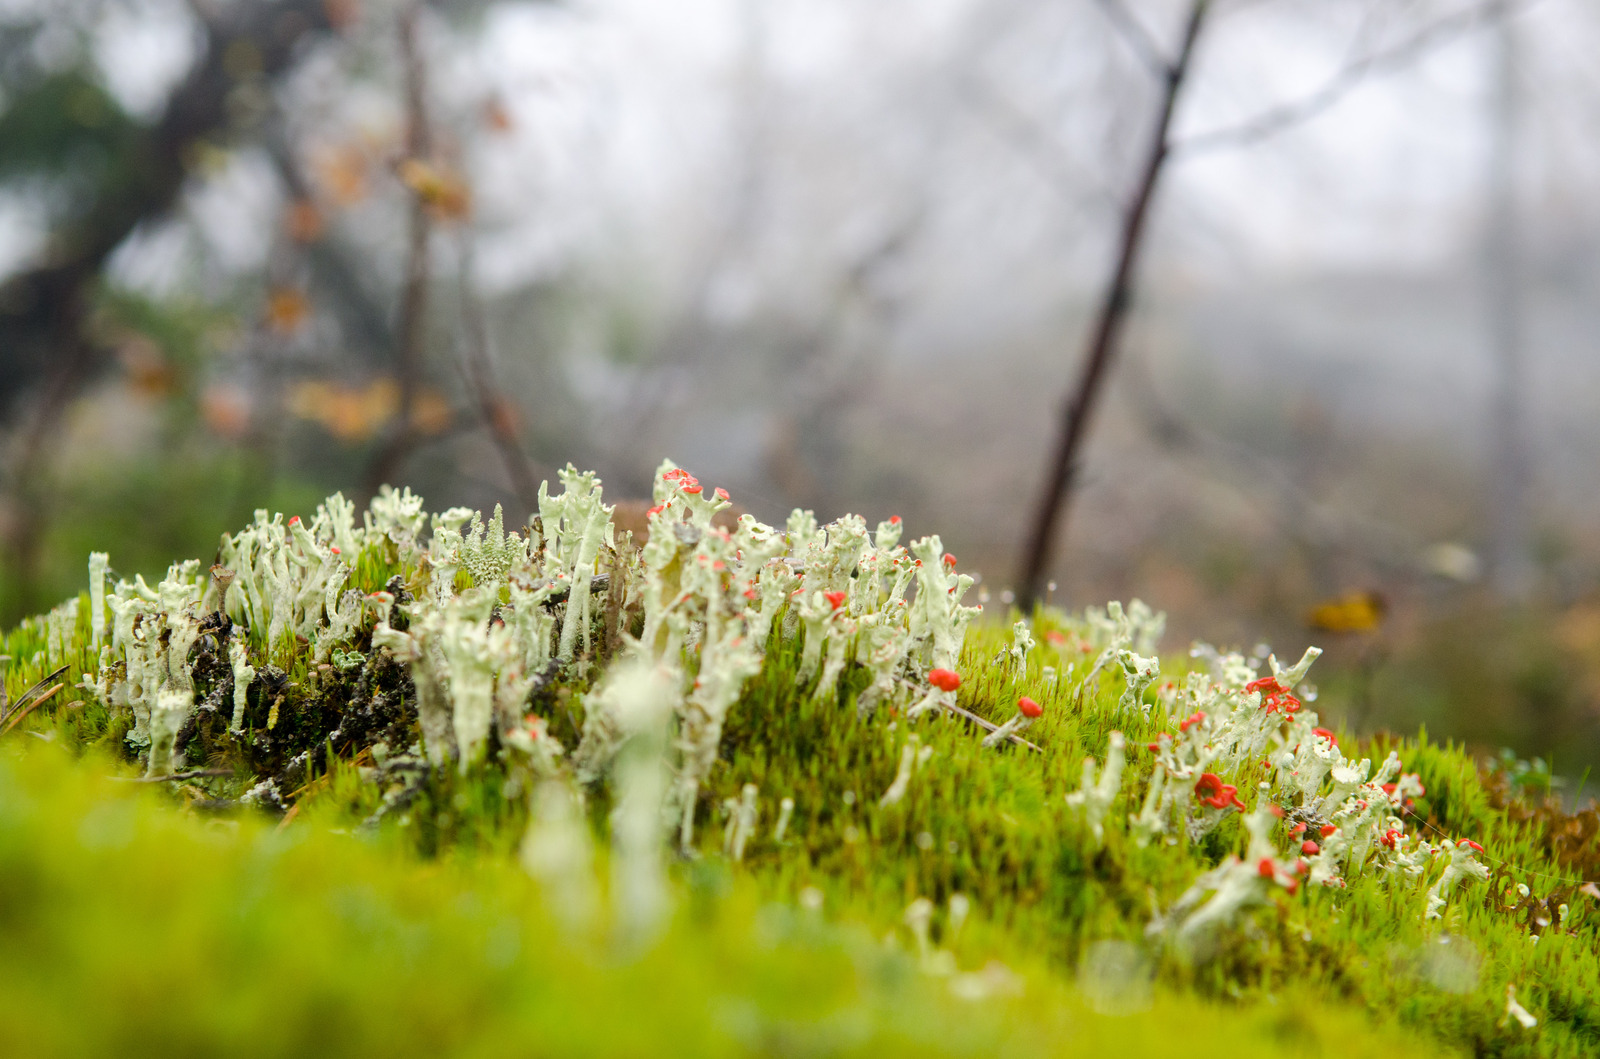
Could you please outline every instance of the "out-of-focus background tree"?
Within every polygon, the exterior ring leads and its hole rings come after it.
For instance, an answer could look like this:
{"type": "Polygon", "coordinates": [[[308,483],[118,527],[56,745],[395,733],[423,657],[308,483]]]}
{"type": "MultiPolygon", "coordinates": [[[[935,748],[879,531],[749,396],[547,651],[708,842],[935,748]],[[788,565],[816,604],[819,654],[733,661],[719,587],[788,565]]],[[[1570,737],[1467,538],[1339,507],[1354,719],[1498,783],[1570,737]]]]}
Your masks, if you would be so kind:
{"type": "Polygon", "coordinates": [[[1600,75],[1600,10],[1587,0],[893,0],[550,0],[5,0],[0,6],[0,614],[8,621],[77,590],[90,548],[108,548],[119,573],[159,572],[172,557],[206,553],[257,505],[303,511],[325,492],[405,482],[431,501],[528,512],[537,482],[568,461],[601,471],[611,498],[645,497],[654,464],[668,454],[766,520],[795,507],[904,516],[915,533],[939,531],[995,608],[1009,600],[1057,431],[1125,231],[1186,21],[1205,7],[1143,233],[1128,314],[1047,569],[1052,601],[1071,606],[1138,595],[1169,612],[1174,641],[1329,646],[1317,708],[1360,729],[1404,726],[1548,757],[1572,775],[1600,757],[1600,75]]]}

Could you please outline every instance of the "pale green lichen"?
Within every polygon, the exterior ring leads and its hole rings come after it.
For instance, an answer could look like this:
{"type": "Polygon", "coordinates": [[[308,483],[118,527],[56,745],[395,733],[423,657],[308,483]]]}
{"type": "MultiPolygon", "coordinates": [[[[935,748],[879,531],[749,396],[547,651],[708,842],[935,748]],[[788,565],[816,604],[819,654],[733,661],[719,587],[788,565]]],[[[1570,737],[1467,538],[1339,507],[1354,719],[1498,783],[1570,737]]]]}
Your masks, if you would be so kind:
{"type": "Polygon", "coordinates": [[[1113,731],[1109,737],[1109,745],[1104,768],[1097,773],[1095,759],[1086,756],[1083,763],[1082,782],[1079,791],[1066,796],[1067,804],[1081,809],[1096,846],[1104,842],[1104,821],[1114,800],[1120,791],[1123,768],[1125,763],[1124,738],[1121,732],[1113,731]]]}

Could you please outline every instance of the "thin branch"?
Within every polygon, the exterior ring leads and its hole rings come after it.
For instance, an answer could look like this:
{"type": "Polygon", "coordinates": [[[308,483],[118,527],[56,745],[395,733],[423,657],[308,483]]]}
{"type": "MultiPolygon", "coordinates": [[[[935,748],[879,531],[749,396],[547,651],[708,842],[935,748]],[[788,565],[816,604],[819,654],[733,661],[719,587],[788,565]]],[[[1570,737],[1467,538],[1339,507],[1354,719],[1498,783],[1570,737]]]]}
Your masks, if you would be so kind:
{"type": "Polygon", "coordinates": [[[135,783],[153,783],[179,781],[198,778],[230,776],[234,775],[234,771],[230,769],[201,769],[163,775],[142,777],[110,777],[113,781],[135,783]]]}
{"type": "MultiPolygon", "coordinates": [[[[1051,189],[1070,206],[1081,205],[1081,199],[1088,196],[1075,195],[1074,190],[1084,183],[1085,175],[1075,170],[1060,140],[1048,126],[1020,106],[996,86],[980,76],[961,76],[960,81],[967,89],[966,97],[979,105],[991,120],[987,125],[1003,142],[1036,167],[1051,189]]],[[[1097,182],[1092,197],[1103,204],[1116,207],[1116,198],[1103,182],[1097,182]]]]}
{"type": "Polygon", "coordinates": [[[1174,64],[1163,52],[1150,34],[1121,0],[1097,0],[1098,5],[1119,35],[1151,73],[1164,78],[1171,75],[1174,64]]]}
{"type": "Polygon", "coordinates": [[[1362,553],[1389,567],[1412,566],[1422,543],[1400,528],[1363,514],[1324,505],[1275,459],[1246,445],[1215,434],[1184,418],[1159,391],[1146,363],[1136,356],[1129,362],[1125,380],[1132,410],[1157,446],[1166,451],[1202,464],[1209,462],[1242,470],[1229,485],[1268,499],[1254,503],[1260,518],[1275,522],[1285,536],[1317,549],[1349,545],[1351,537],[1362,540],[1362,553]]]}
{"type": "Polygon", "coordinates": [[[1241,123],[1202,132],[1172,142],[1173,154],[1189,154],[1208,150],[1251,145],[1325,113],[1372,76],[1388,74],[1402,70],[1427,53],[1466,36],[1491,23],[1532,6],[1537,0],[1487,0],[1477,5],[1442,18],[1389,47],[1371,52],[1346,62],[1324,85],[1300,100],[1272,107],[1241,123]]]}
{"type": "MultiPolygon", "coordinates": [[[[16,711],[24,708],[34,696],[38,695],[49,685],[65,674],[69,667],[65,665],[42,677],[19,695],[15,703],[8,704],[3,686],[0,686],[0,723],[5,722],[16,711]]],[[[9,656],[3,656],[5,661],[9,661],[9,656]]]]}
{"type": "MultiPolygon", "coordinates": [[[[369,462],[363,484],[364,497],[369,498],[392,477],[416,443],[418,434],[414,420],[423,359],[431,262],[430,258],[431,216],[424,195],[414,188],[411,192],[408,250],[396,335],[395,363],[399,389],[398,417],[389,437],[369,462]]],[[[432,152],[432,137],[426,103],[426,71],[418,40],[418,20],[421,4],[417,1],[406,6],[399,19],[399,44],[403,66],[406,115],[405,160],[428,162],[432,152]]]]}
{"type": "Polygon", "coordinates": [[[1078,379],[1062,410],[1059,433],[1023,553],[1019,586],[1024,612],[1040,599],[1058,529],[1065,516],[1089,420],[1098,403],[1108,368],[1116,353],[1133,294],[1135,266],[1155,189],[1169,156],[1169,137],[1172,118],[1193,58],[1200,31],[1210,8],[1210,0],[1192,0],[1179,53],[1166,78],[1147,156],[1135,193],[1124,214],[1117,258],[1102,298],[1078,379]]]}
{"type": "Polygon", "coordinates": [[[10,714],[10,718],[3,729],[0,729],[0,736],[7,734],[13,729],[35,709],[51,698],[66,685],[58,683],[26,706],[15,710],[10,714]]]}
{"type": "MultiPolygon", "coordinates": [[[[1000,725],[956,705],[942,702],[934,704],[936,708],[941,709],[977,725],[992,734],[1000,729],[1000,725]]],[[[1045,752],[1042,747],[1013,732],[1008,734],[1007,739],[1014,744],[1027,747],[1041,753],[1045,752]]],[[[902,679],[902,685],[918,693],[923,690],[910,682],[902,679]]]]}
{"type": "MultiPolygon", "coordinates": [[[[941,708],[966,719],[993,733],[999,730],[1000,726],[958,706],[947,704],[939,704],[941,708]]],[[[1045,752],[1043,748],[1013,732],[1008,734],[1007,738],[1014,744],[1025,746],[1041,753],[1045,752]]]]}
{"type": "Polygon", "coordinates": [[[470,391],[484,425],[501,456],[520,502],[527,512],[533,512],[537,504],[539,477],[520,437],[515,408],[497,384],[489,348],[489,336],[483,308],[475,287],[473,243],[470,231],[462,226],[459,277],[459,296],[463,321],[463,337],[458,346],[470,391]]]}

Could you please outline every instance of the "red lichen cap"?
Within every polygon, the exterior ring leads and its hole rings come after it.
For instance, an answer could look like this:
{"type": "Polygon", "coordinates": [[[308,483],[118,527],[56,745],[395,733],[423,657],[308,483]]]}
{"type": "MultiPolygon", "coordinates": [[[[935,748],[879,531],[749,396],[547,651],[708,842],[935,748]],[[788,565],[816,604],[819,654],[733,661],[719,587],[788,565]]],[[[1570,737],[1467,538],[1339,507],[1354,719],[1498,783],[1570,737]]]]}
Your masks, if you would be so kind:
{"type": "Polygon", "coordinates": [[[943,563],[950,567],[954,567],[957,563],[956,557],[952,554],[947,553],[943,557],[943,563]]]}
{"type": "Polygon", "coordinates": [[[1209,772],[1203,774],[1195,784],[1195,792],[1202,803],[1213,808],[1222,809],[1232,806],[1242,810],[1246,808],[1237,795],[1237,789],[1234,785],[1223,783],[1218,775],[1209,772]],[[1207,796],[1206,791],[1214,792],[1207,796]]]}
{"type": "Polygon", "coordinates": [[[716,499],[726,501],[730,499],[729,493],[723,487],[717,487],[714,491],[714,496],[716,499]]]}
{"type": "Polygon", "coordinates": [[[893,515],[888,520],[891,525],[897,525],[901,524],[901,517],[898,515],[893,515]]]}
{"type": "Polygon", "coordinates": [[[1028,697],[1021,697],[1018,701],[1018,709],[1024,716],[1031,719],[1035,719],[1042,715],[1043,710],[1042,706],[1032,699],[1028,697]]]}
{"type": "Polygon", "coordinates": [[[824,593],[824,597],[829,603],[833,609],[837,610],[845,601],[847,597],[847,593],[843,591],[836,591],[824,593]]]}
{"type": "Polygon", "coordinates": [[[1273,878],[1276,873],[1276,867],[1271,857],[1265,857],[1260,860],[1258,864],[1258,873],[1261,877],[1268,878],[1273,878]]]}
{"type": "Polygon", "coordinates": [[[1313,736],[1319,736],[1331,742],[1335,742],[1335,737],[1333,733],[1327,729],[1318,727],[1312,730],[1313,736]]]}
{"type": "Polygon", "coordinates": [[[1197,711],[1179,724],[1180,731],[1186,732],[1190,727],[1198,725],[1204,722],[1207,718],[1207,714],[1201,711],[1197,711]]]}
{"type": "Polygon", "coordinates": [[[1282,693],[1286,691],[1275,677],[1270,676],[1257,679],[1246,684],[1243,690],[1247,692],[1265,692],[1271,694],[1282,693]]]}
{"type": "Polygon", "coordinates": [[[1320,830],[1321,837],[1326,838],[1337,832],[1337,826],[1330,824],[1326,824],[1320,830]]]}
{"type": "Polygon", "coordinates": [[[948,692],[955,692],[961,684],[961,678],[959,674],[951,670],[942,668],[934,668],[928,674],[928,679],[930,684],[939,689],[948,692]]]}
{"type": "Polygon", "coordinates": [[[1307,840],[1301,844],[1301,852],[1308,856],[1317,854],[1320,850],[1319,846],[1315,841],[1307,840]]]}
{"type": "Polygon", "coordinates": [[[1458,842],[1458,846],[1466,846],[1478,852],[1484,852],[1484,847],[1475,841],[1468,839],[1463,839],[1458,842]]]}

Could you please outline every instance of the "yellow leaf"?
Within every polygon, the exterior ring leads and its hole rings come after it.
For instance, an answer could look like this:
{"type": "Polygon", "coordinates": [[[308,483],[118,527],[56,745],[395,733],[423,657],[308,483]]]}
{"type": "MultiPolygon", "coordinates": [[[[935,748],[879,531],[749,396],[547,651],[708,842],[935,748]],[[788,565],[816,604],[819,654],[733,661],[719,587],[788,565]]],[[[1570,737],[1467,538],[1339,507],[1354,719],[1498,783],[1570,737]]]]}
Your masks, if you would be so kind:
{"type": "Polygon", "coordinates": [[[1322,602],[1313,607],[1307,617],[1307,623],[1311,628],[1332,633],[1357,633],[1373,631],[1381,625],[1387,608],[1387,603],[1383,596],[1377,592],[1364,590],[1349,593],[1334,599],[1322,602]]]}

